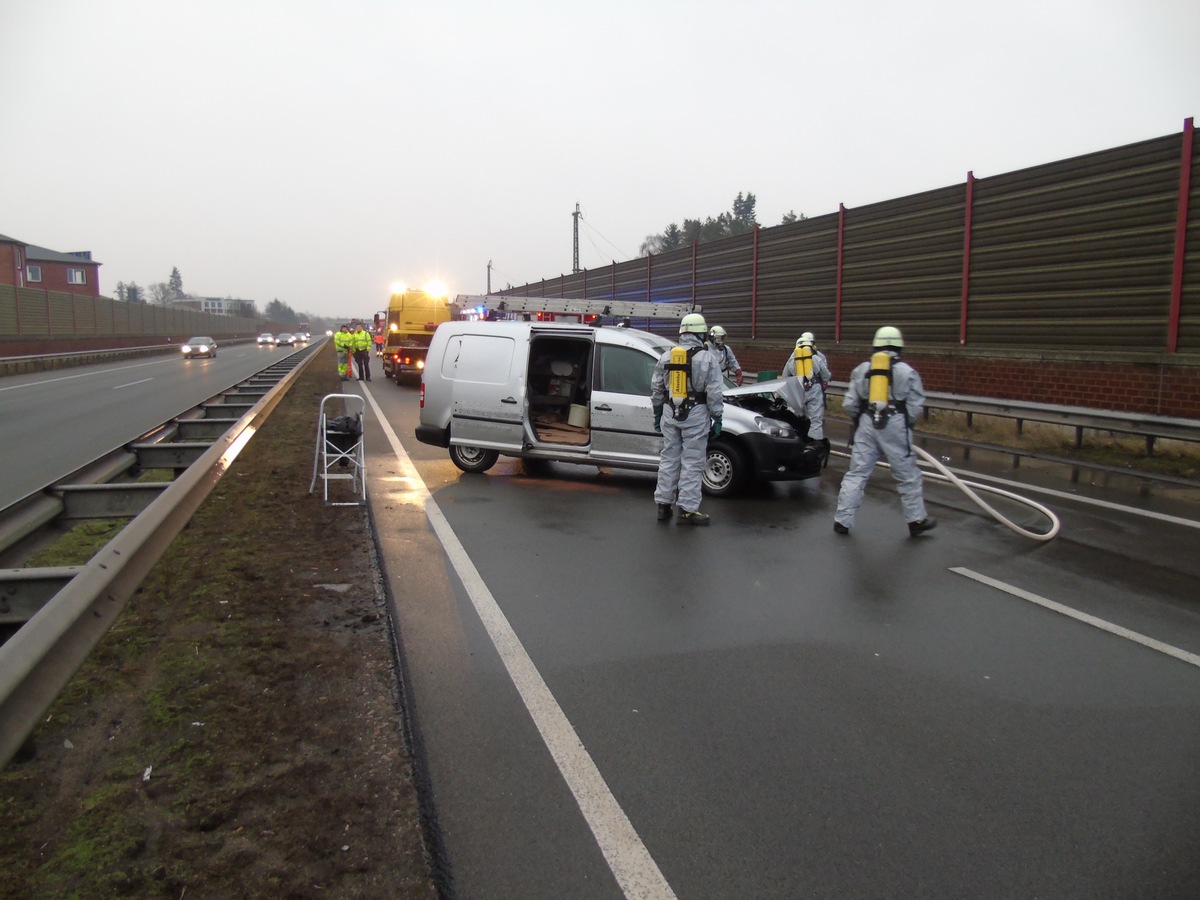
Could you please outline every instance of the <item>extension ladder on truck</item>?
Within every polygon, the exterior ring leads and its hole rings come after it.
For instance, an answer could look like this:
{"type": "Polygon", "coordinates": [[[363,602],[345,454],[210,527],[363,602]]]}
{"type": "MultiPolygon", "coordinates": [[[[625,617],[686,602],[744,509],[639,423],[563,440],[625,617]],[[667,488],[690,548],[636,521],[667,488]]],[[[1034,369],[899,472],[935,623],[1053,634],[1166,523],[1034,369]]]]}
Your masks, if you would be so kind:
{"type": "Polygon", "coordinates": [[[455,302],[459,309],[466,310],[482,307],[497,312],[540,312],[570,315],[592,315],[622,318],[665,318],[679,320],[689,313],[702,311],[700,306],[685,302],[662,302],[570,299],[549,297],[529,297],[490,295],[458,295],[455,302]]]}
{"type": "Polygon", "coordinates": [[[316,450],[310,493],[314,491],[318,478],[323,482],[323,498],[326,505],[341,506],[361,505],[366,501],[365,458],[363,439],[363,414],[365,410],[365,398],[356,394],[330,394],[323,398],[320,405],[316,450]],[[330,481],[348,480],[352,488],[353,501],[330,502],[330,481]],[[326,405],[338,401],[344,401],[345,414],[331,417],[326,405]]]}

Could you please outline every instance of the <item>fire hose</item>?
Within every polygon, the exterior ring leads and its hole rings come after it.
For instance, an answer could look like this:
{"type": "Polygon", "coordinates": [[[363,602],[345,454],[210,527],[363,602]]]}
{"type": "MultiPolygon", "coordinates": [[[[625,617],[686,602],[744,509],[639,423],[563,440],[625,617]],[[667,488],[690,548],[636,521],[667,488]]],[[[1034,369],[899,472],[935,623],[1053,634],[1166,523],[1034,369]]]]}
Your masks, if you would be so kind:
{"type": "MultiPolygon", "coordinates": [[[[933,456],[921,448],[915,446],[911,448],[925,461],[938,471],[934,473],[926,473],[930,477],[953,484],[996,520],[1018,534],[1037,541],[1048,542],[1058,535],[1061,527],[1061,522],[1055,513],[1047,507],[1027,497],[997,487],[964,480],[960,478],[933,456]],[[1004,497],[1029,507],[1045,516],[1052,523],[1049,531],[1042,533],[1023,528],[999,512],[978,494],[977,490],[1004,497]]],[[[880,461],[879,465],[887,466],[886,462],[880,461]]]]}

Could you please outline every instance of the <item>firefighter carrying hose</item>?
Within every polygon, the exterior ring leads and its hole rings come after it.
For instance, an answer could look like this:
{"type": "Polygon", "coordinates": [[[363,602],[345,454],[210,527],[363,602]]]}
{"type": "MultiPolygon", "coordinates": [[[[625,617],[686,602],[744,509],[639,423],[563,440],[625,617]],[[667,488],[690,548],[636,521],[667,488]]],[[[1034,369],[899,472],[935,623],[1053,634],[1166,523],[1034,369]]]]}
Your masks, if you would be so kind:
{"type": "Polygon", "coordinates": [[[680,325],[680,345],[664,353],[656,365],[651,382],[655,430],[662,433],[663,441],[655,493],[658,521],[671,519],[673,503],[679,506],[679,524],[708,525],[709,517],[699,511],[702,479],[707,459],[707,441],[711,430],[714,437],[721,434],[724,390],[719,360],[704,345],[707,326],[702,314],[690,313],[682,318],[680,325]]]}
{"type": "Polygon", "coordinates": [[[923,499],[922,475],[911,447],[911,429],[926,401],[921,377],[912,366],[900,359],[904,340],[898,329],[886,325],[875,333],[873,344],[875,351],[870,361],[861,363],[853,370],[844,400],[844,406],[852,421],[850,466],[841,483],[833,529],[839,534],[849,534],[869,477],[879,459],[886,457],[896,482],[910,534],[916,536],[934,528],[937,522],[927,516],[923,499]]]}

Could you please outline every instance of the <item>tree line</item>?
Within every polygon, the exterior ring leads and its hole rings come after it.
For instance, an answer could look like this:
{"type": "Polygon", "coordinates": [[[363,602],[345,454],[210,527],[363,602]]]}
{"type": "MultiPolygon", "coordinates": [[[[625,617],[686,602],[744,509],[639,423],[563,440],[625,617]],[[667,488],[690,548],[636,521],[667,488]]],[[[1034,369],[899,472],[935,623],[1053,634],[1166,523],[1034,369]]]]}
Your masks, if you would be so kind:
{"type": "MultiPolygon", "coordinates": [[[[118,281],[115,287],[116,298],[124,302],[168,306],[179,300],[201,300],[206,298],[195,297],[184,290],[182,275],[177,267],[173,267],[167,280],[153,283],[144,287],[133,281],[128,282],[118,281]]],[[[320,318],[308,313],[295,311],[290,305],[275,298],[267,304],[264,314],[267,321],[288,325],[297,325],[302,322],[315,322],[320,318]]],[[[237,315],[247,318],[259,318],[256,301],[227,296],[224,300],[233,302],[237,315]]]]}
{"type": "MultiPolygon", "coordinates": [[[[735,198],[730,211],[719,213],[716,217],[708,216],[704,220],[684,218],[682,225],[671,223],[660,233],[648,235],[640,248],[640,255],[660,254],[688,246],[695,242],[702,243],[747,233],[759,224],[756,215],[756,195],[751,192],[739,192],[735,198]]],[[[804,215],[790,211],[782,217],[781,225],[805,219],[804,215]]]]}

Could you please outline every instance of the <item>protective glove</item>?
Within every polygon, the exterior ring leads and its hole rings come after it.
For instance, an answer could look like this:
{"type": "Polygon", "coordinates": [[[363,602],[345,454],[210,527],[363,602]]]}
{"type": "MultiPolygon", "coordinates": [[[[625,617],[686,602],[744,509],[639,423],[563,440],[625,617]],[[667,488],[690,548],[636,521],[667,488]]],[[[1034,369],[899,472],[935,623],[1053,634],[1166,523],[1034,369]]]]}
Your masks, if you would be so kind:
{"type": "Polygon", "coordinates": [[[737,386],[743,386],[744,376],[743,371],[738,369],[735,374],[735,382],[737,386]]]}
{"type": "Polygon", "coordinates": [[[654,423],[654,429],[656,432],[661,433],[661,421],[663,413],[663,405],[653,405],[654,423]]]}
{"type": "Polygon", "coordinates": [[[710,432],[710,436],[715,437],[720,437],[722,430],[722,416],[715,416],[712,421],[712,427],[710,432]]]}

